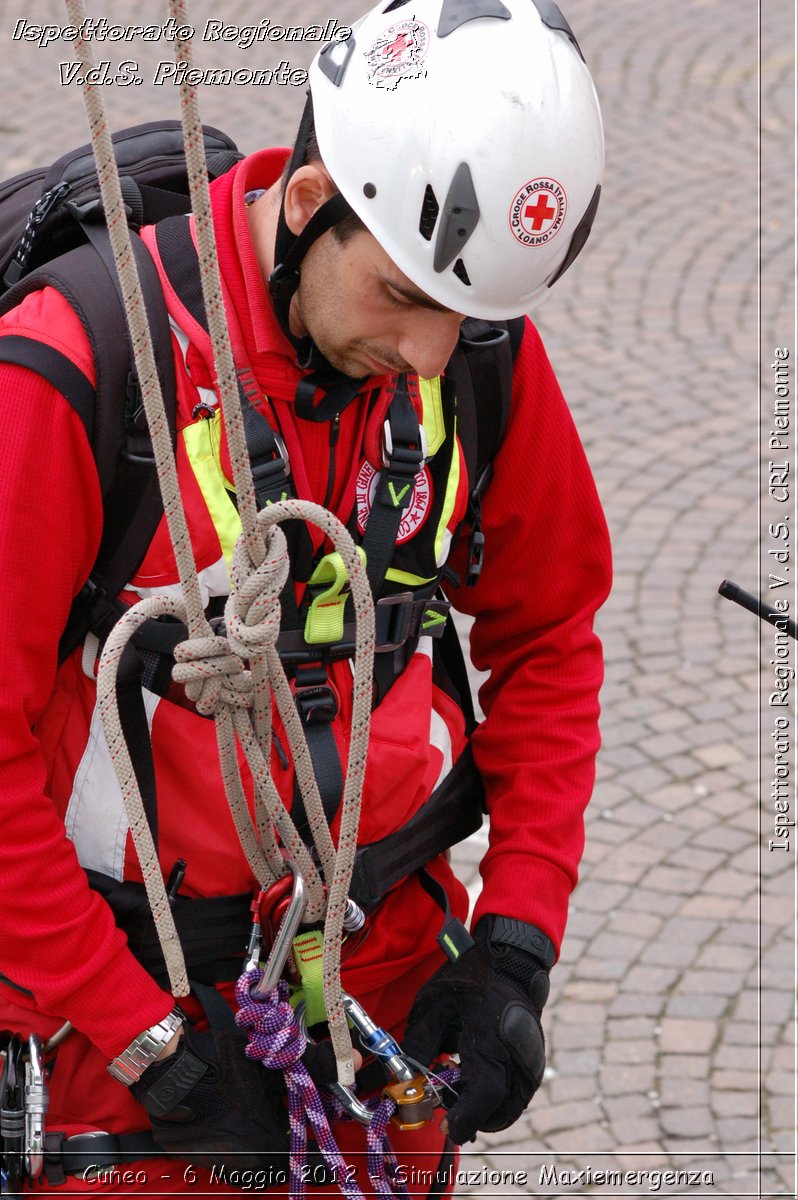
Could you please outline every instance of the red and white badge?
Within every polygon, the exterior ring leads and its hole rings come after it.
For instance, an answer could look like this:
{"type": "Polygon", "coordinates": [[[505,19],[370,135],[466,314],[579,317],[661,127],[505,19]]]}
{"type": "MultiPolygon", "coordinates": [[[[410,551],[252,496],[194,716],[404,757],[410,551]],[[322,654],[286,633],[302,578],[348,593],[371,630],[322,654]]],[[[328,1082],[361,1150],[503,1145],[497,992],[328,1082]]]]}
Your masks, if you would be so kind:
{"type": "MultiPolygon", "coordinates": [[[[396,540],[397,544],[409,540],[423,524],[428,515],[432,496],[432,488],[428,469],[424,468],[414,477],[412,495],[401,520],[396,540]]],[[[366,459],[359,472],[356,482],[357,511],[358,528],[361,533],[365,532],[377,485],[378,473],[366,459]]],[[[401,503],[405,498],[400,487],[397,491],[396,499],[401,503]]],[[[410,488],[409,483],[402,487],[410,488]]]]}
{"type": "Polygon", "coordinates": [[[423,23],[410,18],[388,27],[365,53],[369,83],[375,86],[390,89],[395,88],[400,80],[422,77],[427,71],[423,64],[430,42],[429,28],[423,23]]]}
{"type": "Polygon", "coordinates": [[[567,209],[567,199],[564,189],[557,181],[547,178],[539,178],[527,182],[516,194],[511,203],[508,216],[511,232],[522,245],[533,246],[546,244],[558,233],[564,222],[567,209]]]}

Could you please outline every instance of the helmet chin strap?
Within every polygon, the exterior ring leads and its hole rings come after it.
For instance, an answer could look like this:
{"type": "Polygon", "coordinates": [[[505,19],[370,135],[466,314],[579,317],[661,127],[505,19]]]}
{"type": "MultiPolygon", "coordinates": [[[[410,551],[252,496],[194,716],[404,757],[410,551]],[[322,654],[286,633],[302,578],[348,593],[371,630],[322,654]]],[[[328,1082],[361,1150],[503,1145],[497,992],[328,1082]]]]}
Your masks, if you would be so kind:
{"type": "MultiPolygon", "coordinates": [[[[315,240],[352,213],[351,207],[340,193],[335,193],[315,212],[299,235],[294,235],[286,223],[284,203],[280,207],[275,244],[275,267],[269,278],[269,289],[273,307],[284,333],[296,350],[297,362],[302,369],[312,373],[300,380],[295,399],[297,415],[304,419],[319,421],[331,420],[350,403],[361,388],[362,379],[355,380],[336,369],[319,350],[310,336],[296,337],[290,329],[290,305],[300,283],[300,266],[308,250],[315,240]],[[315,394],[320,388],[326,393],[320,403],[314,405],[315,394]]],[[[295,172],[302,160],[313,118],[312,100],[309,93],[288,171],[288,179],[295,172]]]]}

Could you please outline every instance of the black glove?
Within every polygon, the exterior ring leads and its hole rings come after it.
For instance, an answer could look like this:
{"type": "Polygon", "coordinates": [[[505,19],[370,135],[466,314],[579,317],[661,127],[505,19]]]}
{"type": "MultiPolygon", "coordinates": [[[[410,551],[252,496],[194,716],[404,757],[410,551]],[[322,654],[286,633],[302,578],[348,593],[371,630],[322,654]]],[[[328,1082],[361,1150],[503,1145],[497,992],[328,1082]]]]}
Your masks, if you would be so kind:
{"type": "Polygon", "coordinates": [[[197,1031],[187,1023],[174,1054],[149,1066],[130,1090],[148,1112],[156,1144],[167,1154],[190,1159],[196,1165],[255,1170],[270,1168],[288,1170],[289,1123],[283,1072],[269,1069],[245,1057],[246,1035],[235,1032],[197,1031]]]}
{"type": "Polygon", "coordinates": [[[507,1128],[518,1119],[542,1081],[545,1064],[545,1044],[540,1019],[549,991],[548,971],[539,958],[515,947],[489,943],[490,918],[485,918],[474,933],[478,943],[453,962],[446,962],[420,990],[413,1005],[402,1047],[404,1053],[426,1065],[441,1053],[459,1053],[462,1076],[455,1086],[459,1096],[448,1113],[449,1133],[457,1145],[474,1139],[478,1130],[493,1132],[507,1128]]]}

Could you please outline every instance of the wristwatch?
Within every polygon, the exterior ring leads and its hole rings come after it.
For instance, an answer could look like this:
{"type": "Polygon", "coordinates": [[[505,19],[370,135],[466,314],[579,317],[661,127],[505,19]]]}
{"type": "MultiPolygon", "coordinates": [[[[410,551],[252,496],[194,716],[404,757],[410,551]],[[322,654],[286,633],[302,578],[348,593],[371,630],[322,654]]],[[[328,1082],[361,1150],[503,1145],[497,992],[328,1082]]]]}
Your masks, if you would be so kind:
{"type": "Polygon", "coordinates": [[[155,1061],[176,1032],[180,1030],[186,1018],[180,1007],[175,1007],[163,1020],[153,1025],[138,1035],[108,1066],[108,1072],[121,1083],[128,1087],[139,1080],[146,1069],[155,1061]]]}

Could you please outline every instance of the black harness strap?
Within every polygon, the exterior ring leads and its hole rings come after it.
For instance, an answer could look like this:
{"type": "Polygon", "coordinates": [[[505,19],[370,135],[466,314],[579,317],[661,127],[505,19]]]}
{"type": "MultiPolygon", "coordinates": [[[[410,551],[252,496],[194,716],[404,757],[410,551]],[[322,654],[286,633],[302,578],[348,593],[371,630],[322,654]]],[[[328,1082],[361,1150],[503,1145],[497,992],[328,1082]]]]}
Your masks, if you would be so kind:
{"type": "MultiPolygon", "coordinates": [[[[111,601],[132,576],[145,555],[163,512],[151,445],[141,409],[140,393],[131,366],[131,353],[124,313],[109,258],[108,231],[98,226],[91,243],[78,247],[27,276],[1,299],[0,312],[8,311],[32,292],[51,285],[63,295],[81,319],[92,347],[97,381],[95,390],[79,382],[75,370],[59,366],[47,346],[37,345],[34,359],[22,362],[52,382],[76,408],[88,432],[103,497],[104,528],[91,580],[76,598],[59,645],[59,662],[63,661],[97,624],[103,632],[119,617],[111,601]]],[[[156,360],[173,436],[175,382],[167,313],[157,270],[142,240],[134,237],[133,244],[156,350],[156,360]]],[[[0,361],[4,360],[3,343],[7,343],[17,362],[26,350],[11,337],[0,338],[0,361]]]]}
{"type": "MultiPolygon", "coordinates": [[[[247,893],[221,897],[193,898],[177,892],[171,899],[171,909],[184,955],[189,979],[211,987],[218,982],[235,980],[240,976],[252,922],[251,895],[247,893]]],[[[117,925],[126,933],[131,950],[141,964],[163,986],[168,986],[168,975],[144,885],[131,881],[119,881],[102,873],[90,869],[86,872],[90,886],[104,898],[114,913],[117,925]]]]}
{"type": "Polygon", "coordinates": [[[443,1150],[435,1171],[434,1181],[428,1194],[428,1200],[436,1200],[445,1195],[451,1184],[457,1163],[455,1143],[447,1136],[445,1140],[443,1150]]]}
{"type": "Polygon", "coordinates": [[[132,644],[128,643],[120,660],[116,682],[116,693],[120,723],[128,749],[141,796],[144,810],[156,850],[158,846],[158,815],[155,773],[150,736],[142,687],[143,661],[132,644]]]}
{"type": "Polygon", "coordinates": [[[44,1170],[49,1187],[57,1187],[65,1183],[67,1176],[81,1176],[91,1169],[110,1168],[146,1159],[163,1157],[163,1152],[156,1144],[152,1132],[148,1130],[135,1133],[117,1134],[99,1131],[67,1136],[61,1131],[48,1131],[45,1136],[44,1170]]]}
{"type": "Polygon", "coordinates": [[[424,463],[420,426],[409,394],[406,374],[400,374],[397,378],[394,395],[389,408],[386,426],[390,431],[390,444],[385,446],[386,464],[380,472],[363,542],[366,558],[367,575],[375,598],[380,594],[393,553],[397,536],[405,509],[412,503],[415,478],[424,463]]]}
{"type": "Polygon", "coordinates": [[[21,335],[8,334],[0,338],[0,361],[28,368],[44,378],[64,396],[75,410],[83,423],[90,443],[93,442],[96,401],[95,389],[85,375],[62,353],[34,339],[21,335]]]}
{"type": "Polygon", "coordinates": [[[468,745],[447,776],[406,825],[394,833],[357,851],[350,893],[365,910],[373,909],[388,891],[403,879],[481,827],[484,808],[484,788],[468,745]]]}
{"type": "MultiPolygon", "coordinates": [[[[333,721],[338,711],[338,699],[330,686],[325,665],[318,663],[296,667],[294,673],[296,682],[295,701],[304,724],[308,748],[326,819],[329,825],[338,811],[343,793],[344,782],[342,766],[332,726],[333,721]]],[[[310,839],[310,828],[301,792],[296,785],[291,813],[300,835],[305,840],[310,839]]]]}

